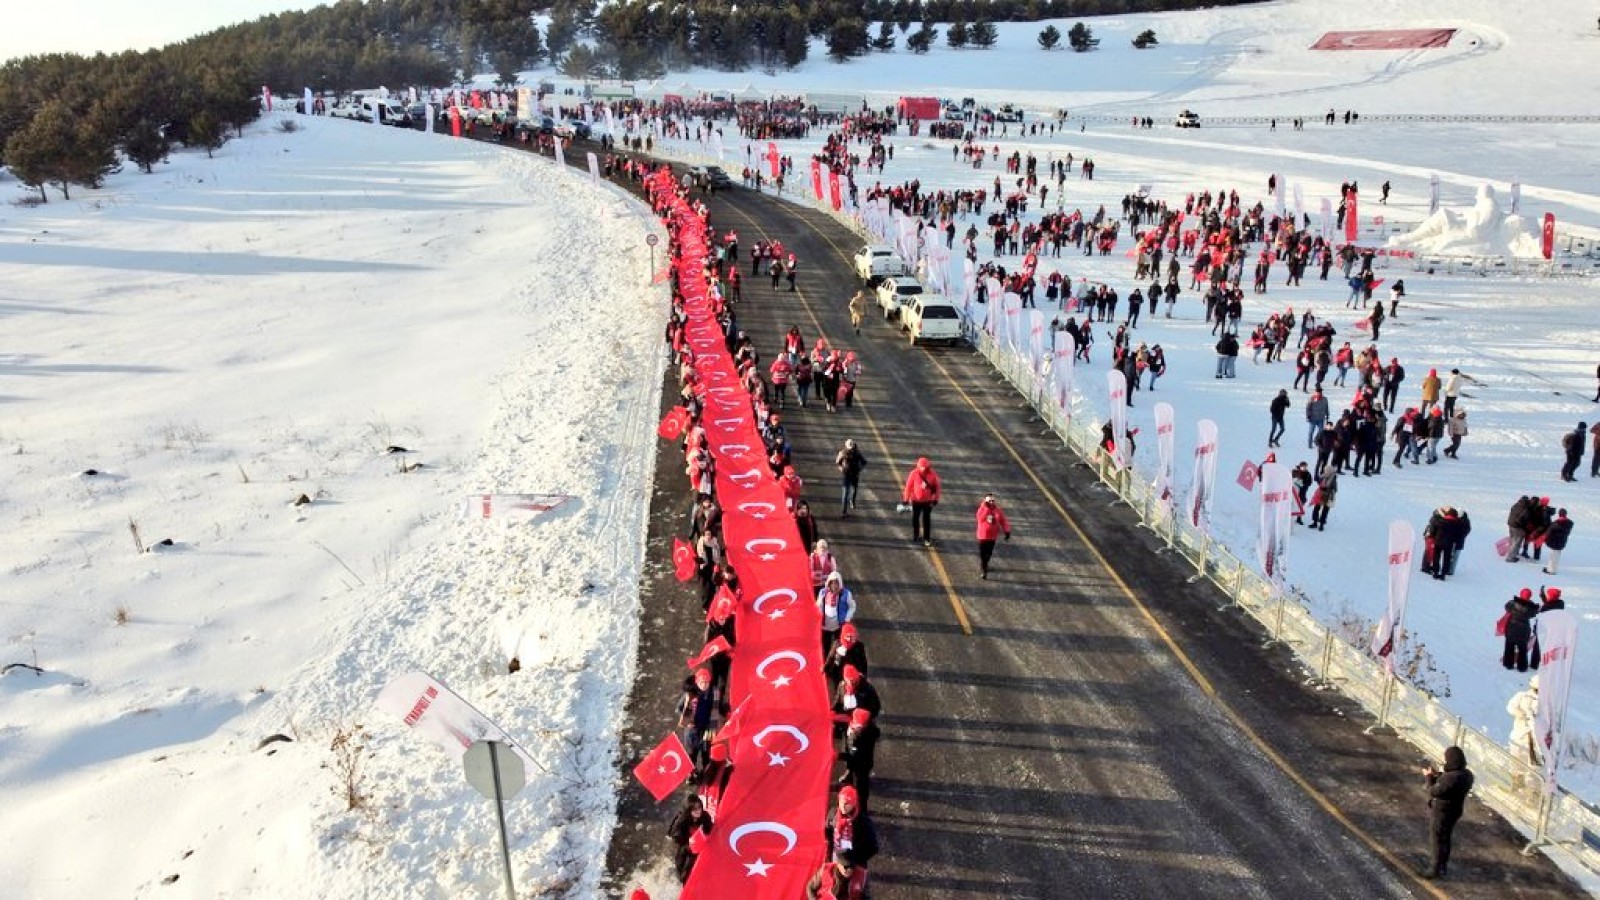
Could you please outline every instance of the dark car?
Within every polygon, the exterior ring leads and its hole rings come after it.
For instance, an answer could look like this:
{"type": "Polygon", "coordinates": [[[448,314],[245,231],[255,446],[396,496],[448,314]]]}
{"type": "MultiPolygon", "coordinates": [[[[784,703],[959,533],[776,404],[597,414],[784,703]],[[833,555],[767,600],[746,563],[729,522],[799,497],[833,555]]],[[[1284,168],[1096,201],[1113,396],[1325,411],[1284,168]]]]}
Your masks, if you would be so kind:
{"type": "Polygon", "coordinates": [[[711,187],[718,190],[731,187],[733,186],[733,181],[726,171],[719,167],[715,166],[708,166],[706,169],[706,177],[711,187]]]}

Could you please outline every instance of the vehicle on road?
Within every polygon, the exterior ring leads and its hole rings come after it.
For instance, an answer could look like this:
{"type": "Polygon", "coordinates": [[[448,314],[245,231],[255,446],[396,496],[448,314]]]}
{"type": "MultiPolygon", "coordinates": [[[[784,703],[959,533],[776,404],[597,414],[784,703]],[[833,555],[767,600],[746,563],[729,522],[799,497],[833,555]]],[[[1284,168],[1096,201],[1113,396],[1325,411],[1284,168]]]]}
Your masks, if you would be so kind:
{"type": "Polygon", "coordinates": [[[408,127],[411,120],[404,106],[398,99],[368,96],[361,98],[359,106],[359,118],[368,121],[400,127],[408,127]]]}
{"type": "Polygon", "coordinates": [[[734,186],[731,178],[726,171],[717,166],[694,166],[689,169],[690,176],[695,182],[709,185],[712,189],[717,190],[725,189],[734,186]]]}
{"type": "Polygon", "coordinates": [[[882,278],[908,274],[910,269],[892,247],[881,245],[865,245],[855,254],[854,263],[857,274],[861,281],[870,286],[876,285],[882,278]]]}
{"type": "Polygon", "coordinates": [[[329,108],[327,113],[329,117],[357,120],[363,118],[361,106],[357,101],[352,99],[339,101],[329,108]]]}
{"type": "Polygon", "coordinates": [[[1009,122],[1020,123],[1024,121],[1024,113],[1022,109],[1012,104],[1008,103],[1000,106],[995,115],[997,120],[1001,122],[1009,122]]]}
{"type": "Polygon", "coordinates": [[[1185,109],[1177,114],[1175,118],[1175,126],[1179,128],[1201,128],[1200,119],[1197,113],[1185,109]]]}
{"type": "Polygon", "coordinates": [[[908,333],[911,345],[915,346],[921,341],[944,341],[955,343],[962,340],[960,314],[951,302],[943,294],[929,293],[918,293],[902,305],[900,315],[902,329],[908,333]]]}
{"type": "Polygon", "coordinates": [[[915,298],[924,293],[924,286],[912,276],[890,276],[883,279],[877,287],[877,302],[884,315],[886,321],[894,319],[915,298]]]}

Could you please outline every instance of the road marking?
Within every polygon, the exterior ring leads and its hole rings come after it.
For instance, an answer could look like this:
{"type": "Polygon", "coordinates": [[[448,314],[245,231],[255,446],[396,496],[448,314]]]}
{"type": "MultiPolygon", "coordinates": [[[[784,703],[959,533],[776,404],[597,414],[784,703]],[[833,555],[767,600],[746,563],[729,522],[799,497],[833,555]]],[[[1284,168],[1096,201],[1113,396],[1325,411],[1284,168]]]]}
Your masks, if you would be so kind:
{"type": "MultiPolygon", "coordinates": [[[[1377,855],[1406,876],[1431,897],[1447,900],[1448,894],[1420,876],[1418,872],[1345,815],[1334,803],[1296,770],[1289,761],[1271,747],[1217,691],[1188,655],[1117,572],[1051,490],[994,423],[975,402],[937,357],[930,354],[926,356],[1000,443],[1115,583],[1124,596],[1132,603],[1203,692],[1256,748],[1321,808],[1377,855]]],[[[827,234],[806,218],[796,215],[798,219],[809,227],[831,246],[848,267],[852,260],[827,234]]]]}
{"type": "MultiPolygon", "coordinates": [[[[934,568],[964,634],[973,635],[973,628],[962,601],[944,565],[937,549],[929,546],[929,553],[934,568]]],[[[864,403],[859,405],[869,430],[891,476],[899,468],[875,419],[864,403]]],[[[809,318],[819,336],[826,337],[826,332],[804,292],[797,287],[796,291],[809,318]]],[[[764,238],[768,236],[764,228],[746,213],[729,204],[729,210],[744,219],[757,234],[764,238]]],[[[813,227],[837,252],[839,248],[821,232],[813,227]]]]}

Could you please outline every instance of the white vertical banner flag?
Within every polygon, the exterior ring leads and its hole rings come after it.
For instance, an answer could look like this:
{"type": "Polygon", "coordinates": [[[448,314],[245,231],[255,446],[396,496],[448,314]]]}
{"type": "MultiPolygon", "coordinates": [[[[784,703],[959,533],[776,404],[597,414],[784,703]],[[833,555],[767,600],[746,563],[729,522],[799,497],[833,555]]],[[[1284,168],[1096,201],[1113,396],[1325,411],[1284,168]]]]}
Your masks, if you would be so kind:
{"type": "Polygon", "coordinates": [[[1112,369],[1107,372],[1108,397],[1112,427],[1112,461],[1117,469],[1127,469],[1132,461],[1128,449],[1126,414],[1127,406],[1126,400],[1128,387],[1125,376],[1120,369],[1112,369]]]}
{"type": "Polygon", "coordinates": [[[314,108],[314,98],[312,90],[308,87],[303,89],[303,95],[304,113],[308,115],[313,114],[314,108]]]}
{"type": "Polygon", "coordinates": [[[1194,454],[1194,469],[1189,502],[1189,516],[1192,525],[1208,533],[1212,502],[1216,480],[1218,452],[1218,427],[1212,419],[1202,419],[1197,422],[1197,436],[1194,454]]]}
{"type": "Polygon", "coordinates": [[[616,131],[615,114],[609,105],[608,105],[604,107],[605,121],[607,132],[614,136],[616,131]]]}
{"type": "Polygon", "coordinates": [[[1057,406],[1070,422],[1072,415],[1072,398],[1075,370],[1075,344],[1068,332],[1058,332],[1058,338],[1063,340],[1066,346],[1056,348],[1051,364],[1051,379],[1053,384],[1057,406]]]}
{"type": "Polygon", "coordinates": [[[1158,499],[1169,516],[1174,508],[1175,493],[1173,486],[1175,413],[1170,403],[1164,401],[1155,403],[1153,409],[1158,455],[1158,465],[1153,487],[1158,499]]]}
{"type": "Polygon", "coordinates": [[[1323,198],[1321,202],[1320,215],[1320,232],[1325,241],[1332,241],[1334,224],[1333,213],[1333,207],[1330,198],[1323,198]]]}
{"type": "Polygon", "coordinates": [[[1021,333],[1023,329],[1020,300],[1013,301],[1016,295],[1008,293],[1003,296],[1001,305],[1003,314],[1001,322],[1002,332],[1001,336],[1004,347],[1013,353],[1018,352],[1021,340],[1021,333]]]}
{"type": "Polygon", "coordinates": [[[1535,739],[1544,754],[1545,774],[1545,792],[1552,795],[1556,790],[1559,771],[1565,750],[1565,723],[1572,683],[1573,663],[1577,642],[1577,619],[1563,608],[1541,613],[1538,617],[1538,640],[1540,651],[1540,686],[1535,725],[1535,739]]]}
{"type": "Polygon", "coordinates": [[[1305,212],[1304,194],[1302,185],[1298,183],[1294,185],[1293,192],[1294,205],[1295,215],[1297,220],[1303,220],[1305,212]]]}
{"type": "Polygon", "coordinates": [[[580,105],[583,122],[587,125],[593,125],[593,117],[592,108],[590,104],[586,102],[580,105]]]}
{"type": "Polygon", "coordinates": [[[1513,179],[1510,186],[1510,214],[1515,215],[1520,214],[1522,187],[1519,177],[1513,179]]]}
{"type": "Polygon", "coordinates": [[[1279,463],[1267,463],[1262,466],[1260,497],[1260,516],[1257,546],[1257,556],[1265,574],[1274,585],[1281,586],[1284,581],[1288,537],[1293,510],[1292,478],[1289,468],[1279,463]]]}
{"type": "Polygon", "coordinates": [[[974,301],[976,284],[976,263],[963,254],[960,256],[961,268],[959,280],[964,305],[970,307],[974,301]]]}
{"type": "Polygon", "coordinates": [[[1279,175],[1275,182],[1275,205],[1276,213],[1281,217],[1286,214],[1287,209],[1285,199],[1285,185],[1286,179],[1279,175]]]}
{"type": "Polygon", "coordinates": [[[1028,316],[1028,349],[1030,361],[1030,369],[1038,376],[1043,374],[1045,363],[1048,358],[1045,343],[1046,321],[1042,311],[1035,308],[1027,310],[1028,316]]]}
{"type": "Polygon", "coordinates": [[[725,148],[720,130],[713,132],[712,138],[712,142],[715,154],[719,162],[725,161],[725,148]]]}
{"type": "Polygon", "coordinates": [[[1440,205],[1440,191],[1441,189],[1439,176],[1435,173],[1431,173],[1429,181],[1429,215],[1438,212],[1440,205]]]}
{"type": "Polygon", "coordinates": [[[263,85],[261,89],[261,104],[263,111],[268,113],[272,112],[272,95],[269,87],[263,85]]]}
{"type": "Polygon", "coordinates": [[[587,158],[588,168],[591,175],[591,179],[592,183],[598,185],[600,182],[600,167],[597,154],[591,151],[586,154],[587,158]]]}
{"type": "Polygon", "coordinates": [[[1414,527],[1405,520],[1392,520],[1389,527],[1387,560],[1388,572],[1388,597],[1385,613],[1377,625],[1370,644],[1370,651],[1383,660],[1388,674],[1393,677],[1393,660],[1401,634],[1408,597],[1415,543],[1414,527]]]}
{"type": "Polygon", "coordinates": [[[397,717],[407,726],[454,759],[459,759],[474,742],[485,740],[504,742],[529,766],[539,770],[544,768],[499,726],[440,682],[425,673],[413,672],[396,678],[382,689],[375,703],[379,710],[397,717]]]}
{"type": "Polygon", "coordinates": [[[563,140],[558,136],[553,139],[554,154],[556,162],[559,166],[565,166],[563,140]]]}
{"type": "Polygon", "coordinates": [[[532,122],[535,116],[537,101],[531,88],[525,87],[519,87],[517,93],[517,119],[522,122],[532,122]]]}
{"type": "Polygon", "coordinates": [[[434,133],[435,123],[436,108],[434,104],[430,103],[425,106],[426,129],[429,134],[434,133]]]}
{"type": "Polygon", "coordinates": [[[414,86],[408,87],[408,103],[415,104],[419,100],[417,88],[414,86]]]}

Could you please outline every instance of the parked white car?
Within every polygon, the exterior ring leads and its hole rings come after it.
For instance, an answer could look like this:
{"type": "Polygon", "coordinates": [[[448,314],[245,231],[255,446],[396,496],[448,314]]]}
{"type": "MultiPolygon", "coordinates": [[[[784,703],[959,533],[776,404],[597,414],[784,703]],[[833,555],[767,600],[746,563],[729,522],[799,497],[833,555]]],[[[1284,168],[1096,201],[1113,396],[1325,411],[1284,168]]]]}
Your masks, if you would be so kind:
{"type": "Polygon", "coordinates": [[[923,293],[911,298],[900,310],[901,326],[909,335],[911,345],[915,346],[920,341],[947,341],[953,343],[962,340],[960,314],[951,302],[943,294],[923,293]]]}
{"type": "Polygon", "coordinates": [[[352,100],[345,100],[337,103],[328,109],[327,115],[332,118],[340,118],[358,120],[364,116],[359,102],[352,100]]]}
{"type": "Polygon", "coordinates": [[[879,284],[877,290],[877,301],[886,321],[894,319],[910,301],[924,293],[924,286],[913,277],[905,276],[885,277],[879,284]]]}
{"type": "Polygon", "coordinates": [[[892,247],[880,245],[866,245],[861,248],[854,257],[854,262],[858,276],[863,282],[870,285],[875,284],[882,278],[908,274],[911,270],[892,247]]]}
{"type": "Polygon", "coordinates": [[[1178,113],[1175,117],[1175,127],[1180,128],[1197,128],[1201,127],[1199,114],[1186,109],[1178,113]]]}

